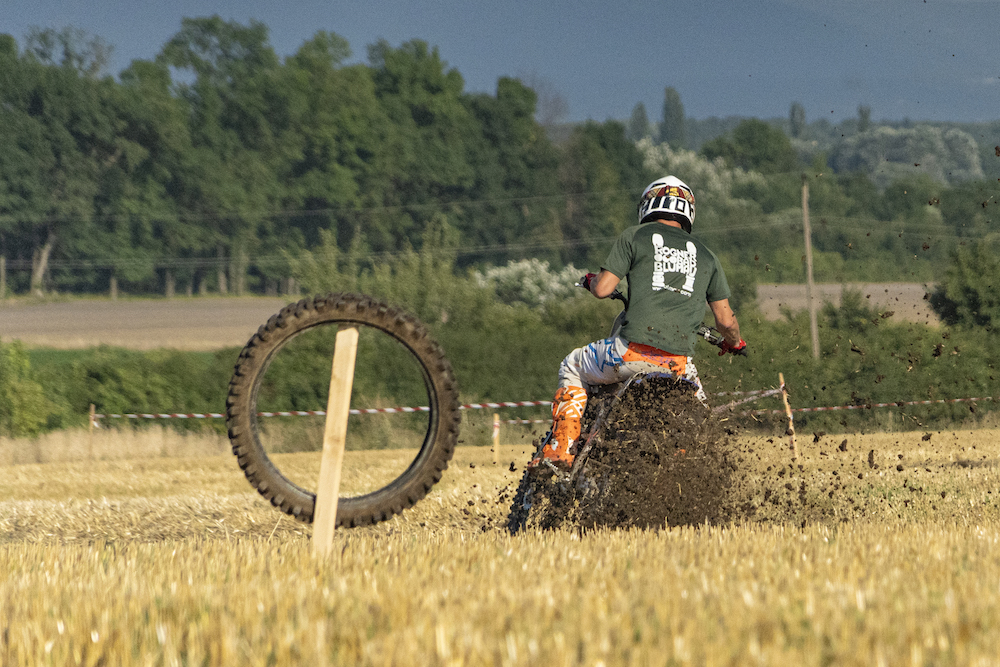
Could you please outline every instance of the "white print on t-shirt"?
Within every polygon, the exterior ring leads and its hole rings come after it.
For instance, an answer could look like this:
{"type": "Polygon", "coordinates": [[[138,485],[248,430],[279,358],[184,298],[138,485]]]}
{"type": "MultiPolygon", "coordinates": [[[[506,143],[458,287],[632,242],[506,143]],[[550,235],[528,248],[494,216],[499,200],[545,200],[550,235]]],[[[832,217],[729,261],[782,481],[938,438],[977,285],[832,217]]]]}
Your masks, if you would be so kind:
{"type": "Polygon", "coordinates": [[[670,247],[665,247],[662,236],[655,232],[652,236],[652,243],[654,247],[654,265],[652,279],[652,290],[657,291],[665,289],[683,294],[685,296],[692,296],[697,269],[696,246],[689,240],[686,245],[686,251],[670,247]],[[678,273],[685,274],[686,278],[683,286],[679,289],[666,284],[665,273],[678,273]]]}

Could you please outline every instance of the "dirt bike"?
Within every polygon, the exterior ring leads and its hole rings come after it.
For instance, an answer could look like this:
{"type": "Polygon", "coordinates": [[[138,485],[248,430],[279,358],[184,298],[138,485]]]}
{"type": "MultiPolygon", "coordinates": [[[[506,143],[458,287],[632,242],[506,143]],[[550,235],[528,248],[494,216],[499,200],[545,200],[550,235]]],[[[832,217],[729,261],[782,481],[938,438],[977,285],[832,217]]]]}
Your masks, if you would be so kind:
{"type": "MultiPolygon", "coordinates": [[[[719,491],[735,468],[733,462],[723,445],[726,434],[707,406],[696,396],[697,386],[691,381],[670,373],[641,372],[620,383],[591,388],[573,463],[566,471],[540,456],[552,433],[537,441],[535,455],[542,463],[526,469],[512,500],[507,527],[513,535],[527,527],[552,528],[570,522],[581,527],[624,526],[648,527],[653,525],[695,523],[711,520],[719,513],[719,491]]],[[[723,349],[724,337],[714,329],[700,324],[695,333],[709,343],[723,349]]],[[[626,310],[621,311],[612,328],[612,337],[618,333],[626,310]]],[[[627,299],[616,289],[610,297],[623,302],[627,310],[627,299]]]]}

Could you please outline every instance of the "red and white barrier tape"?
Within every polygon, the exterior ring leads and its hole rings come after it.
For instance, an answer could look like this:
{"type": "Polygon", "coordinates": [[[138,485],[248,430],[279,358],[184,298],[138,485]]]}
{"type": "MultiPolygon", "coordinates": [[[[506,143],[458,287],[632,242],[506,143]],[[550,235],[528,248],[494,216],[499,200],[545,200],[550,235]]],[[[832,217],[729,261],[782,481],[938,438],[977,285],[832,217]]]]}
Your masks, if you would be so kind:
{"type": "MultiPolygon", "coordinates": [[[[912,406],[997,400],[996,396],[916,401],[901,401],[856,405],[792,408],[792,412],[814,412],[912,406]]],[[[225,413],[131,413],[129,414],[93,414],[95,419],[192,419],[225,418],[225,413]]],[[[461,405],[459,409],[476,409],[510,407],[545,406],[551,405],[551,401],[518,401],[516,402],[478,403],[461,405]]],[[[429,406],[413,407],[350,409],[350,415],[429,412],[429,406]]],[[[741,392],[749,397],[718,407],[726,409],[754,400],[771,396],[780,393],[780,388],[750,392],[741,392]]],[[[325,410],[313,411],[288,411],[258,412],[257,416],[266,417],[315,416],[325,416],[325,410]]],[[[751,410],[740,414],[782,414],[784,410],[751,410]]],[[[549,420],[504,420],[504,423],[544,423],[549,420]]]]}
{"type": "MultiPolygon", "coordinates": [[[[95,414],[94,419],[192,419],[225,418],[225,414],[221,413],[138,413],[118,414],[110,413],[108,414],[95,414]]],[[[509,407],[521,407],[548,406],[552,405],[552,401],[516,401],[514,402],[499,402],[460,404],[459,409],[491,409],[509,407]]],[[[427,406],[413,407],[350,409],[350,415],[375,414],[389,414],[427,412],[431,409],[427,406]]],[[[265,417],[320,416],[325,416],[325,410],[311,410],[309,411],[266,411],[258,412],[256,416],[265,417]]],[[[767,396],[772,395],[777,390],[757,390],[748,392],[724,392],[713,394],[718,396],[731,395],[754,395],[763,394],[767,396]]],[[[748,402],[744,400],[736,404],[748,402]]],[[[530,423],[540,423],[536,420],[530,423]]]]}
{"type": "Polygon", "coordinates": [[[221,413],[141,413],[119,414],[98,414],[92,415],[96,419],[116,419],[120,418],[131,419],[169,419],[173,418],[182,419],[195,419],[222,418],[226,416],[221,413]]]}
{"type": "MultiPolygon", "coordinates": [[[[113,418],[140,419],[190,419],[225,418],[225,414],[219,413],[131,413],[129,414],[94,414],[95,419],[113,418]]],[[[510,407],[550,406],[552,401],[516,401],[518,402],[476,403],[460,405],[459,409],[480,409],[510,407]]],[[[430,408],[426,406],[413,407],[376,408],[352,409],[348,412],[352,415],[373,414],[387,414],[429,412],[430,408]]],[[[316,416],[325,416],[326,412],[322,410],[312,410],[310,411],[266,411],[258,412],[256,416],[267,417],[316,416]]]]}
{"type": "MultiPolygon", "coordinates": [[[[767,390],[760,390],[752,392],[731,392],[737,395],[746,394],[750,394],[746,397],[741,399],[735,400],[723,405],[713,407],[712,410],[717,413],[727,411],[739,405],[758,400],[775,395],[781,394],[783,388],[778,388],[767,390]]],[[[723,394],[714,394],[717,395],[725,395],[723,394]]]]}
{"type": "MultiPolygon", "coordinates": [[[[969,398],[945,399],[918,401],[902,401],[856,405],[792,408],[792,412],[813,412],[866,409],[920,405],[946,404],[955,403],[985,401],[996,401],[997,397],[971,397],[969,398]]],[[[758,414],[783,414],[784,410],[753,410],[739,413],[743,415],[758,414]]]]}

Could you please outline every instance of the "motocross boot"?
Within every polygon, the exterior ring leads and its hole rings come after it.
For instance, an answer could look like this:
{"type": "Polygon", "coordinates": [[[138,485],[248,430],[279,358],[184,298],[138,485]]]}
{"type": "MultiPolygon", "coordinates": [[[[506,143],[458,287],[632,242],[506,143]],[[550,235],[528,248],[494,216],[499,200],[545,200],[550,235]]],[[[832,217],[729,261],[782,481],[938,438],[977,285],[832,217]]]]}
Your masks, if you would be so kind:
{"type": "Polygon", "coordinates": [[[553,425],[540,454],[529,463],[529,468],[538,468],[544,461],[561,469],[571,468],[576,452],[575,445],[581,434],[581,419],[586,405],[587,397],[586,390],[581,387],[568,386],[560,389],[556,392],[553,403],[553,425]]]}

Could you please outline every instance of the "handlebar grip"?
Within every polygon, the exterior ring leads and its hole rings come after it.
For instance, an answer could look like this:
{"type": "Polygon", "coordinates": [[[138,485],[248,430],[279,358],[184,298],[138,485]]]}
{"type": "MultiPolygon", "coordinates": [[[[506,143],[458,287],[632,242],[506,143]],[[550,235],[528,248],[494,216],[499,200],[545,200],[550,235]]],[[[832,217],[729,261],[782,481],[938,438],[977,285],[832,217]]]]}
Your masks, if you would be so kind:
{"type": "Polygon", "coordinates": [[[703,324],[697,328],[696,333],[701,337],[711,344],[717,346],[721,345],[725,338],[718,332],[710,327],[703,324]]]}
{"type": "MultiPolygon", "coordinates": [[[[713,345],[721,348],[725,340],[724,336],[719,332],[713,328],[703,324],[700,324],[695,333],[703,338],[708,342],[713,345]]],[[[728,349],[731,353],[741,356],[747,356],[747,346],[739,350],[728,349]]]]}

